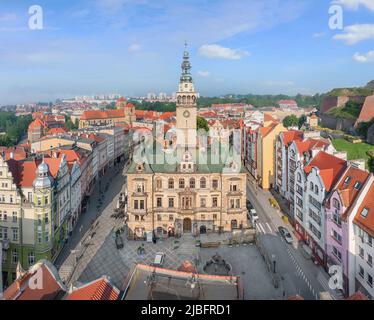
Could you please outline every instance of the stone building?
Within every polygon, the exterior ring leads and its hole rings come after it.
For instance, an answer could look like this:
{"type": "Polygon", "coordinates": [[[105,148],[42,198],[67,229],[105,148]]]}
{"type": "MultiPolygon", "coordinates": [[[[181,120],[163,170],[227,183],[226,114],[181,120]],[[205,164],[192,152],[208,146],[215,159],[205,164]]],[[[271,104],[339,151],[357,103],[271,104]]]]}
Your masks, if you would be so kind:
{"type": "Polygon", "coordinates": [[[128,216],[129,238],[134,239],[143,239],[148,235],[152,234],[159,237],[178,236],[184,233],[191,233],[195,235],[208,232],[229,231],[246,227],[247,222],[246,199],[246,174],[244,169],[241,165],[241,156],[230,143],[224,144],[220,143],[219,139],[210,139],[208,145],[206,136],[197,135],[197,92],[195,91],[190,71],[189,53],[185,50],[182,65],[182,73],[177,94],[177,107],[176,136],[175,143],[167,146],[157,141],[149,142],[153,135],[145,137],[143,142],[136,148],[132,162],[127,172],[128,216]]]}

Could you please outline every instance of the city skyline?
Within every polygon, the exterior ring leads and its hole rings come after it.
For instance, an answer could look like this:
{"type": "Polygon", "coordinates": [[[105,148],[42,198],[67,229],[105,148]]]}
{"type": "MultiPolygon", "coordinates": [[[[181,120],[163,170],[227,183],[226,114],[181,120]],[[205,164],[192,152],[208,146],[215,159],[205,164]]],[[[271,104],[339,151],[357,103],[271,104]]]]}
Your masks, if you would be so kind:
{"type": "Polygon", "coordinates": [[[118,92],[131,96],[141,96],[149,92],[174,92],[178,64],[184,41],[188,42],[194,68],[192,72],[202,96],[214,96],[231,93],[242,94],[310,94],[326,92],[336,87],[361,86],[373,79],[369,68],[373,61],[374,24],[369,24],[374,13],[372,1],[350,0],[323,1],[318,3],[309,0],[297,1],[291,0],[237,1],[233,4],[228,1],[192,1],[188,3],[165,0],[156,3],[145,0],[137,1],[122,0],[68,1],[50,4],[47,0],[37,2],[43,10],[43,30],[29,30],[28,23],[30,18],[29,7],[35,3],[23,0],[16,3],[5,1],[0,5],[0,40],[8,45],[0,47],[2,78],[0,82],[0,104],[8,104],[47,101],[78,95],[91,95],[96,92],[118,92]],[[343,9],[343,30],[329,30],[329,21],[333,15],[328,12],[336,4],[343,9]]]}

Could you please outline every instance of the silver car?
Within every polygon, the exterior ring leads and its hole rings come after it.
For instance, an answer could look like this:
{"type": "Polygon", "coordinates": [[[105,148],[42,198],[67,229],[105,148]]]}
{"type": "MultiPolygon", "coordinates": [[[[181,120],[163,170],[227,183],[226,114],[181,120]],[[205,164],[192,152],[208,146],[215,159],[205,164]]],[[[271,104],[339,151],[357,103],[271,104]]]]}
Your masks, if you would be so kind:
{"type": "Polygon", "coordinates": [[[287,242],[285,243],[292,244],[293,242],[293,238],[291,234],[289,232],[285,227],[279,227],[278,229],[280,234],[284,239],[287,242]]]}

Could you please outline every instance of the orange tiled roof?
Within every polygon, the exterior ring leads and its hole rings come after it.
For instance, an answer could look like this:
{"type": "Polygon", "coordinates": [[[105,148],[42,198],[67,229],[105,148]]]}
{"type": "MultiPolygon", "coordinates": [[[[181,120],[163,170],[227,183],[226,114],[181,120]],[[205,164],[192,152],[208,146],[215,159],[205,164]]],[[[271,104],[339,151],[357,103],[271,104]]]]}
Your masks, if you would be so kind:
{"type": "Polygon", "coordinates": [[[374,182],[371,182],[371,185],[358,210],[356,215],[354,219],[354,223],[361,227],[364,230],[372,236],[374,237],[374,182]],[[367,216],[364,217],[360,214],[362,213],[364,209],[368,210],[367,216]]]}
{"type": "Polygon", "coordinates": [[[329,192],[333,186],[335,184],[346,168],[347,162],[341,159],[327,153],[321,150],[313,159],[304,169],[308,175],[311,171],[313,167],[318,168],[321,177],[323,181],[327,192],[329,192]]]}
{"type": "Polygon", "coordinates": [[[165,112],[161,114],[159,118],[161,119],[159,120],[165,120],[173,117],[177,114],[174,112],[165,112]]]}
{"type": "Polygon", "coordinates": [[[306,152],[315,149],[324,149],[329,146],[330,143],[328,141],[321,139],[313,139],[311,138],[304,141],[296,141],[296,145],[300,155],[302,155],[306,152]]]}
{"type": "Polygon", "coordinates": [[[39,127],[45,127],[43,128],[47,127],[47,126],[44,121],[39,118],[36,118],[35,120],[31,122],[28,128],[28,130],[32,130],[39,127]]]}
{"type": "Polygon", "coordinates": [[[5,290],[4,295],[5,300],[52,300],[56,298],[56,296],[65,290],[58,276],[57,271],[52,271],[52,266],[47,266],[45,262],[40,262],[34,266],[23,276],[18,279],[14,282],[5,290]],[[41,281],[42,285],[40,289],[36,285],[36,288],[30,286],[29,284],[32,277],[37,274],[40,274],[42,277],[41,281]]]}
{"type": "Polygon", "coordinates": [[[99,279],[75,289],[67,296],[66,300],[118,300],[120,292],[115,286],[111,284],[107,277],[103,277],[99,279]]]}
{"type": "Polygon", "coordinates": [[[285,146],[287,146],[293,141],[300,141],[300,143],[303,139],[303,135],[304,137],[303,131],[290,130],[292,131],[287,131],[282,133],[283,135],[283,142],[285,146]]]}
{"type": "Polygon", "coordinates": [[[67,130],[66,129],[61,127],[56,127],[58,128],[52,128],[46,133],[49,135],[60,134],[67,133],[67,130]]]}
{"type": "Polygon", "coordinates": [[[264,120],[265,122],[270,121],[276,121],[276,120],[272,115],[268,113],[264,113],[264,120]]]}
{"type": "Polygon", "coordinates": [[[118,109],[114,110],[106,110],[102,111],[98,110],[87,110],[83,112],[80,118],[82,120],[104,119],[116,118],[120,118],[125,117],[125,113],[124,109],[118,109]]]}
{"type": "MultiPolygon", "coordinates": [[[[335,188],[339,194],[342,200],[344,207],[348,209],[352,204],[361,190],[362,187],[365,183],[369,176],[369,173],[365,171],[353,167],[349,167],[345,173],[342,177],[340,182],[335,188]],[[356,182],[360,183],[360,188],[355,188],[356,182]],[[350,179],[347,178],[350,177],[350,179]],[[348,181],[348,183],[345,182],[348,181]]],[[[346,209],[345,214],[346,214],[350,211],[346,209]]],[[[343,219],[345,220],[346,216],[344,214],[343,219]]]]}
{"type": "Polygon", "coordinates": [[[28,153],[25,149],[24,147],[16,146],[14,147],[0,147],[0,154],[2,154],[6,162],[7,161],[10,159],[11,153],[13,153],[13,159],[16,160],[21,160],[25,159],[28,155],[28,153]]]}

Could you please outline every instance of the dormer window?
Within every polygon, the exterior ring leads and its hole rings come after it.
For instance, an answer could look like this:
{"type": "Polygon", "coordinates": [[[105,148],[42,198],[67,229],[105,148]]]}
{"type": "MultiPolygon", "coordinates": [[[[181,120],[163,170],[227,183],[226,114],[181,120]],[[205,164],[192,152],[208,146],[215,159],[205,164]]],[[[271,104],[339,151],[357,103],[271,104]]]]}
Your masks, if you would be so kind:
{"type": "Polygon", "coordinates": [[[349,176],[345,179],[344,183],[348,185],[350,183],[351,179],[351,177],[349,176]]]}
{"type": "Polygon", "coordinates": [[[361,188],[361,183],[357,181],[354,186],[355,189],[358,190],[361,188]]]}
{"type": "Polygon", "coordinates": [[[364,208],[361,213],[361,217],[364,218],[366,218],[368,214],[369,210],[366,208],[364,208]]]}

